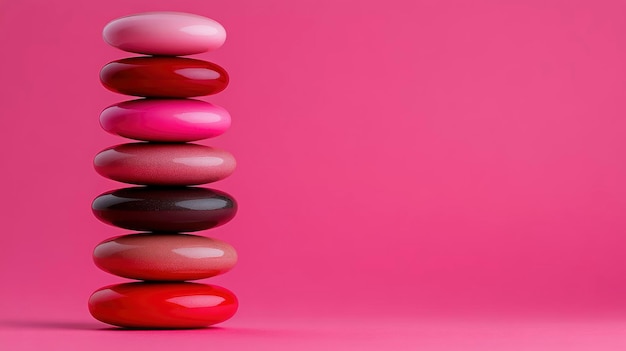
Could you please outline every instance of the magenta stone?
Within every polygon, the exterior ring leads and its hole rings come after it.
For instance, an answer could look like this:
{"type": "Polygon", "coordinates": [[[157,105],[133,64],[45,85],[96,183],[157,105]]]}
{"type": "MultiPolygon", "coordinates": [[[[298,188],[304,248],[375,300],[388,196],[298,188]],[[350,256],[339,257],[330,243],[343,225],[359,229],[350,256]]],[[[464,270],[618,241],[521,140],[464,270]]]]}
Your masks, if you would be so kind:
{"type": "Polygon", "coordinates": [[[113,134],[132,139],[159,142],[189,142],[217,136],[225,132],[231,125],[231,118],[228,112],[223,108],[204,101],[189,99],[137,99],[139,100],[126,101],[108,107],[100,114],[100,123],[103,129],[113,134]]]}

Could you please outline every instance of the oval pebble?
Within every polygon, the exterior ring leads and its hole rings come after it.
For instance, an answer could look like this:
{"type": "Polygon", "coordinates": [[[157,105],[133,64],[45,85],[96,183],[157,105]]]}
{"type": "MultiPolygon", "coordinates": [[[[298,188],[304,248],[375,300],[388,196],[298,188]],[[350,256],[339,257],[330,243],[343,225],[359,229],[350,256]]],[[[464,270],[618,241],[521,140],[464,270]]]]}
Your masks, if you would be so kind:
{"type": "Polygon", "coordinates": [[[140,231],[169,232],[193,232],[208,229],[222,225],[230,221],[235,215],[237,211],[237,204],[234,198],[225,192],[212,189],[196,187],[164,188],[156,187],[132,187],[106,192],[97,197],[92,204],[92,210],[96,218],[105,223],[122,228],[140,231]]]}
{"type": "Polygon", "coordinates": [[[117,60],[107,64],[100,70],[100,79],[103,86],[114,92],[128,95],[144,97],[180,98],[203,96],[219,93],[227,87],[229,80],[227,72],[217,64],[201,60],[177,57],[134,57],[117,60]]]}
{"type": "Polygon", "coordinates": [[[104,177],[121,182],[142,185],[156,185],[169,186],[196,185],[214,182],[225,178],[232,174],[236,166],[236,162],[233,156],[227,151],[198,144],[171,144],[149,143],[129,143],[111,147],[100,152],[94,157],[94,167],[97,172],[104,177]]]}
{"type": "Polygon", "coordinates": [[[193,14],[177,12],[145,12],[114,19],[105,26],[103,32],[103,39],[112,46],[128,52],[151,55],[179,56],[195,54],[212,51],[222,46],[226,39],[226,31],[221,24],[209,18],[193,14]]]}
{"type": "Polygon", "coordinates": [[[238,306],[237,298],[232,292],[220,286],[185,282],[171,283],[133,282],[106,286],[94,292],[89,299],[88,306],[91,315],[99,321],[116,326],[127,328],[167,329],[201,328],[226,321],[236,313],[238,306]]]}
{"type": "Polygon", "coordinates": [[[112,274],[129,279],[163,281],[180,281],[202,279],[222,274],[233,268],[237,260],[236,250],[229,244],[219,240],[201,236],[182,234],[168,234],[140,233],[120,236],[108,239],[97,245],[93,253],[94,263],[101,269],[112,274]]]}
{"type": "Polygon", "coordinates": [[[112,134],[136,140],[160,142],[184,142],[195,141],[220,135],[226,131],[231,125],[231,118],[228,112],[223,108],[204,101],[189,99],[139,99],[120,103],[107,107],[100,115],[100,123],[103,129],[112,134]]]}

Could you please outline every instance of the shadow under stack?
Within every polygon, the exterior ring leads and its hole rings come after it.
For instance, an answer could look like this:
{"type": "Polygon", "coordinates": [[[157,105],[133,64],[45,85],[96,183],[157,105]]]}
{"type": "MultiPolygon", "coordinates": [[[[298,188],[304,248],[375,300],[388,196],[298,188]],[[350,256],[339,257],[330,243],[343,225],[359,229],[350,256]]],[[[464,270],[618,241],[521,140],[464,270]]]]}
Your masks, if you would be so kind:
{"type": "Polygon", "coordinates": [[[231,220],[236,215],[237,205],[235,199],[225,192],[193,186],[214,182],[229,176],[235,170],[235,158],[227,151],[190,142],[221,135],[230,127],[230,115],[225,109],[207,102],[188,98],[219,93],[227,87],[229,79],[226,71],[216,64],[201,60],[179,57],[211,51],[220,47],[226,39],[225,29],[218,23],[205,17],[178,12],[150,12],[118,18],[106,25],[102,34],[106,42],[122,50],[147,56],[126,58],[107,63],[100,72],[101,83],[110,91],[142,98],[109,106],[100,115],[102,128],[113,134],[140,141],[110,147],[97,154],[93,165],[100,175],[113,180],[138,186],[109,191],[97,197],[92,204],[93,213],[100,221],[114,226],[140,232],[107,239],[96,246],[93,255],[94,263],[105,272],[139,281],[108,286],[95,291],[89,299],[89,313],[104,323],[127,328],[199,328],[222,322],[233,316],[238,306],[236,296],[228,290],[219,286],[187,282],[219,275],[229,270],[236,264],[237,254],[233,246],[219,240],[187,233],[213,228],[231,220]]]}

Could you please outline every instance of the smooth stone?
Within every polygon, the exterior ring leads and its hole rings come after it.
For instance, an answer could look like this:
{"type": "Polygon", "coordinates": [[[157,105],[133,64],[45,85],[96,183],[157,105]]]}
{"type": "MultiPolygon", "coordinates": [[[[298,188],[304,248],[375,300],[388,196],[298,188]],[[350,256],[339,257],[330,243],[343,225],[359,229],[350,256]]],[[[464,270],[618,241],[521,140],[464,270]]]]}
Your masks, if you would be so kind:
{"type": "Polygon", "coordinates": [[[197,144],[170,144],[148,143],[130,143],[114,146],[106,149],[97,154],[94,159],[94,167],[97,172],[104,177],[121,182],[133,184],[171,186],[196,185],[214,182],[226,178],[234,172],[236,165],[234,157],[228,151],[197,144]]]}
{"type": "Polygon", "coordinates": [[[193,14],[177,12],[145,12],[118,18],[108,23],[103,29],[103,39],[112,46],[128,52],[151,55],[177,56],[197,54],[214,50],[222,46],[226,39],[226,31],[221,24],[209,18],[193,14]]]}
{"type": "Polygon", "coordinates": [[[232,292],[220,286],[185,282],[169,283],[141,282],[133,282],[106,286],[94,292],[89,299],[88,306],[91,315],[99,321],[116,326],[127,328],[168,329],[197,328],[205,327],[226,321],[236,313],[238,306],[238,300],[232,292]]]}
{"type": "Polygon", "coordinates": [[[237,203],[233,197],[224,192],[206,188],[194,187],[166,188],[142,187],[132,187],[106,192],[98,196],[92,203],[92,209],[96,218],[105,223],[122,228],[140,231],[169,232],[193,232],[208,229],[222,225],[230,221],[235,215],[237,211],[237,203]]]}
{"type": "Polygon", "coordinates": [[[188,58],[172,57],[135,57],[117,60],[107,64],[100,70],[100,79],[102,84],[111,91],[128,95],[144,97],[182,98],[209,95],[219,93],[227,87],[229,80],[228,74],[222,67],[210,62],[188,58]]]}
{"type": "Polygon", "coordinates": [[[160,142],[189,142],[217,136],[225,132],[231,125],[231,118],[228,112],[223,108],[204,101],[188,99],[139,99],[120,103],[107,107],[100,115],[100,123],[103,129],[112,134],[136,140],[160,142]]]}
{"type": "Polygon", "coordinates": [[[237,261],[237,255],[235,249],[229,244],[219,240],[201,236],[182,234],[168,234],[143,233],[119,236],[105,240],[96,246],[93,253],[94,263],[101,269],[109,273],[125,278],[141,280],[166,281],[180,281],[202,279],[222,274],[233,268],[237,261]]]}

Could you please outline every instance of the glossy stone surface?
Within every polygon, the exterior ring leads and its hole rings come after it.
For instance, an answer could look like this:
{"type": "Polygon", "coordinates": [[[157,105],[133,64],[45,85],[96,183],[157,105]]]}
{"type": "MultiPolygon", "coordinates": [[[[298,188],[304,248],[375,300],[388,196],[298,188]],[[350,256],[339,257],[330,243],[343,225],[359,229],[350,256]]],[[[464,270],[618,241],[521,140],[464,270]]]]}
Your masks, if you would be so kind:
{"type": "Polygon", "coordinates": [[[93,317],[104,323],[127,328],[146,328],[163,329],[196,328],[204,327],[219,323],[229,319],[237,312],[238,302],[236,296],[228,290],[219,286],[184,282],[170,283],[134,282],[113,285],[102,288],[93,293],[88,302],[89,310],[93,317]]]}
{"type": "Polygon", "coordinates": [[[217,136],[225,132],[231,126],[231,118],[228,112],[223,108],[203,101],[190,99],[139,99],[120,103],[107,107],[100,115],[100,123],[103,129],[113,134],[128,138],[145,141],[166,142],[183,142],[194,141],[217,136]]]}
{"type": "Polygon", "coordinates": [[[92,209],[96,218],[105,223],[122,228],[140,231],[171,232],[191,232],[203,230],[223,225],[232,219],[237,211],[237,204],[234,198],[224,192],[211,189],[196,187],[165,188],[157,187],[132,187],[106,192],[97,197],[92,204],[92,209]]]}
{"type": "Polygon", "coordinates": [[[151,55],[178,56],[196,54],[214,50],[222,46],[226,38],[226,32],[222,25],[211,19],[193,14],[177,12],[146,12],[118,18],[108,23],[103,29],[103,39],[111,45],[125,51],[136,53],[151,55]]]}
{"type": "Polygon", "coordinates": [[[129,143],[115,146],[104,150],[97,154],[94,159],[94,167],[97,172],[104,177],[121,182],[133,184],[146,185],[178,186],[203,184],[218,181],[232,174],[236,166],[236,162],[234,158],[229,152],[219,149],[197,144],[130,143],[129,143]]]}
{"type": "Polygon", "coordinates": [[[107,64],[100,70],[100,79],[102,84],[111,91],[128,95],[146,97],[182,98],[209,95],[218,93],[227,87],[229,79],[227,73],[222,67],[210,62],[188,58],[172,57],[134,57],[114,61],[107,64]]]}
{"type": "Polygon", "coordinates": [[[142,233],[121,236],[105,240],[96,246],[93,253],[93,258],[96,265],[103,270],[112,274],[127,278],[141,280],[180,281],[202,279],[218,275],[226,272],[233,268],[237,260],[237,255],[235,250],[231,245],[219,240],[201,236],[182,234],[166,234],[142,233]]]}

